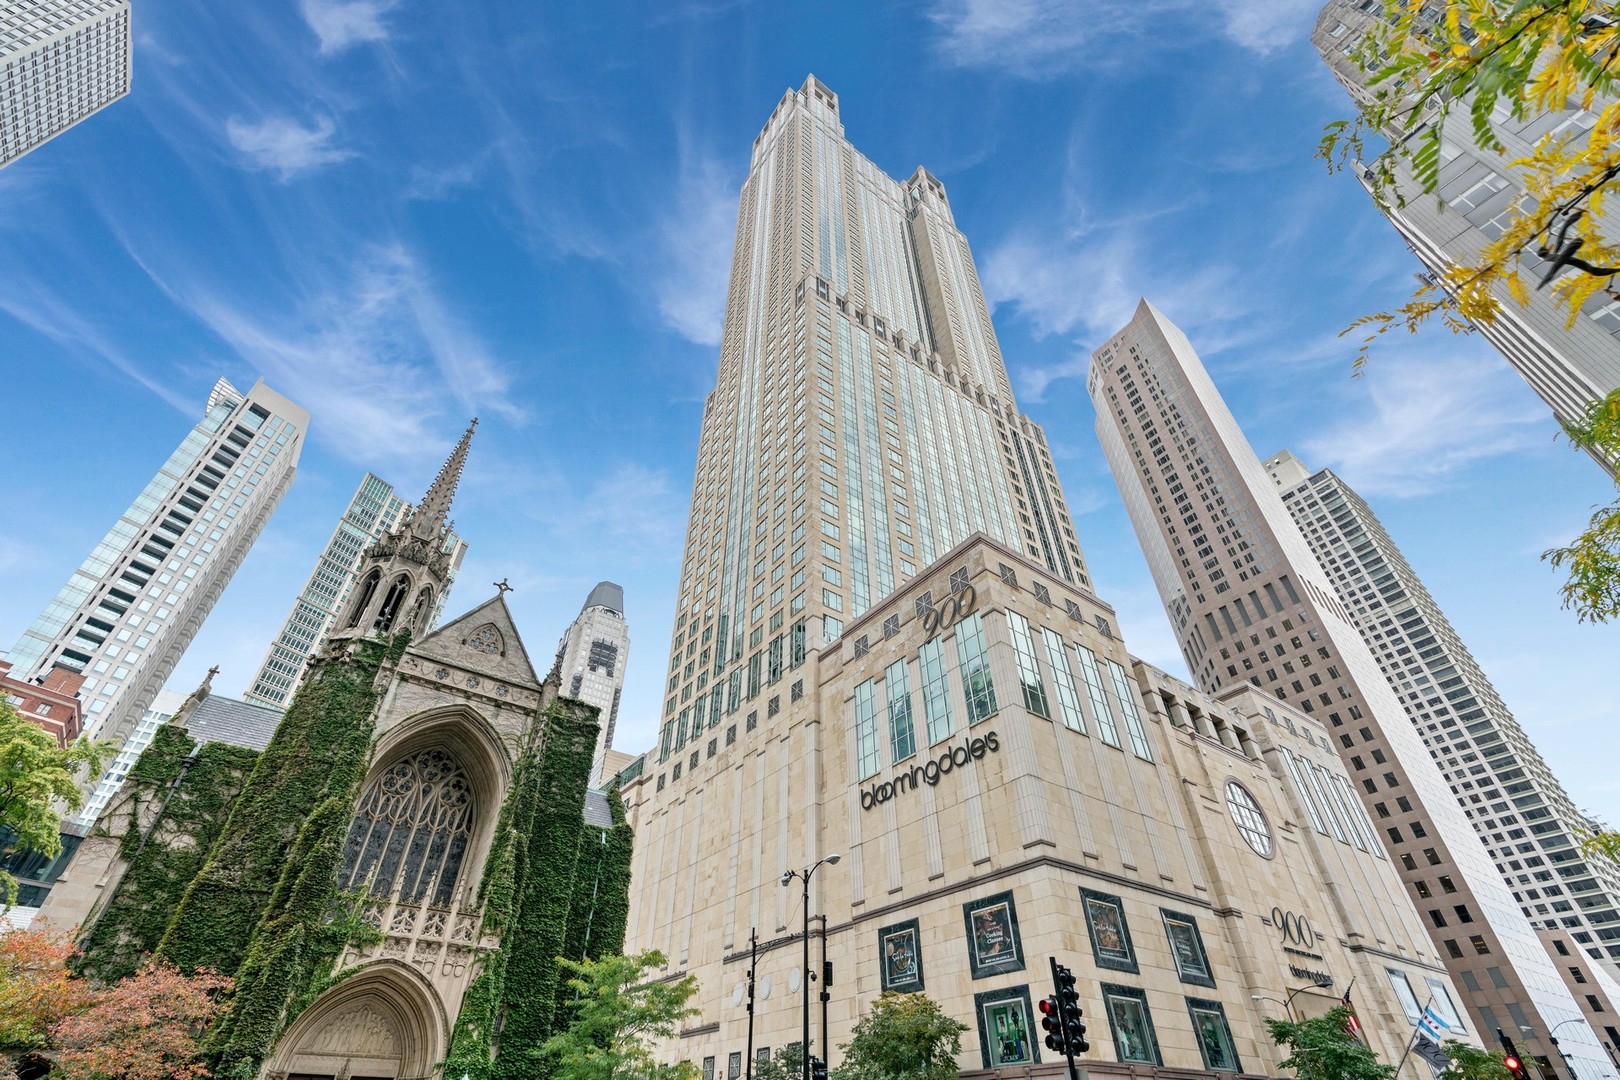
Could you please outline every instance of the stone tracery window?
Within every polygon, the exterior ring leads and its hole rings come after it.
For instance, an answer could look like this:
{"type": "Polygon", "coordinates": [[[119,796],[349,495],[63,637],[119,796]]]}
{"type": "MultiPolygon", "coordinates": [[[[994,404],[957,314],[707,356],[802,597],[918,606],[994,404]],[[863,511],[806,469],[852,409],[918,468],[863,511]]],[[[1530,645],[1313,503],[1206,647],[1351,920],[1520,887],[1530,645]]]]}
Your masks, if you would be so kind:
{"type": "Polygon", "coordinates": [[[503,643],[499,630],[492,624],[484,624],[473,631],[469,637],[463,640],[463,644],[471,650],[492,655],[501,653],[503,649],[503,643]]]}
{"type": "Polygon", "coordinates": [[[341,881],[343,888],[369,888],[370,895],[381,898],[397,897],[404,902],[447,906],[453,898],[456,881],[470,839],[474,807],[470,780],[461,765],[443,748],[421,750],[393,763],[370,783],[359,804],[345,843],[341,881]]]}

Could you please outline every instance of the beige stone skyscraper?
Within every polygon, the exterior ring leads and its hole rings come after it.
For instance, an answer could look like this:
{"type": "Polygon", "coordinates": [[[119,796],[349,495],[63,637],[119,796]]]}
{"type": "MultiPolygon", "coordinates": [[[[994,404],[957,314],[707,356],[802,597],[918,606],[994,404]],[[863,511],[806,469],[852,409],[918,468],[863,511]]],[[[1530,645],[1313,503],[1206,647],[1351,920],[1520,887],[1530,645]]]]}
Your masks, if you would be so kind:
{"type": "Polygon", "coordinates": [[[1211,694],[1246,682],[1324,722],[1369,815],[1424,915],[1437,951],[1461,987],[1475,1028],[1488,1034],[1498,1027],[1517,1039],[1523,1052],[1556,1060],[1559,1051],[1545,1040],[1553,1027],[1580,1075],[1600,1076],[1614,1068],[1489,857],[1390,684],[1185,335],[1144,300],[1130,323],[1094,352],[1086,384],[1097,410],[1097,430],[1190,671],[1200,687],[1211,694]]]}
{"type": "Polygon", "coordinates": [[[1018,412],[967,241],[955,226],[943,184],[921,167],[902,183],[890,178],[845,140],[835,93],[813,77],[781,99],[753,146],[751,171],[742,189],[717,384],[706,401],[663,714],[661,750],[666,756],[738,712],[802,661],[809,633],[836,639],[844,626],[973,532],[983,532],[1083,588],[1091,587],[1042,430],[1018,412]]]}

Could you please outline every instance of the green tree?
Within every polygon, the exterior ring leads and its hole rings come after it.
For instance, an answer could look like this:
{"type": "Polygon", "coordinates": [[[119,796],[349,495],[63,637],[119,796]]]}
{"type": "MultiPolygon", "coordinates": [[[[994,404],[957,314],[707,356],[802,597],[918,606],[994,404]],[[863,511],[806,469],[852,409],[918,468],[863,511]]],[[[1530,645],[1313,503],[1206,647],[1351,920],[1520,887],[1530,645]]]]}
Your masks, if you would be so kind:
{"type": "MultiPolygon", "coordinates": [[[[1415,332],[1434,319],[1457,333],[1494,322],[1506,302],[1528,305],[1532,290],[1548,287],[1572,325],[1588,301],[1602,294],[1619,298],[1620,236],[1610,204],[1620,173],[1620,32],[1610,0],[1384,0],[1383,13],[1351,54],[1365,74],[1368,91],[1354,119],[1330,123],[1318,151],[1333,169],[1355,164],[1381,207],[1399,207],[1416,194],[1438,196],[1442,144],[1448,134],[1498,156],[1521,192],[1496,221],[1502,231],[1477,253],[1426,278],[1404,304],[1358,318],[1347,331],[1370,327],[1354,363],[1359,371],[1371,343],[1394,328],[1415,332]],[[1569,113],[1523,154],[1511,159],[1496,130],[1504,121],[1520,126],[1540,116],[1569,113]]],[[[1594,512],[1585,530],[1570,545],[1545,551],[1542,558],[1570,575],[1560,594],[1581,621],[1603,622],[1620,616],[1620,504],[1619,500],[1594,512]]],[[[1565,427],[1574,446],[1614,465],[1620,462],[1620,392],[1619,388],[1590,405],[1584,417],[1565,427]]]]}
{"type": "Polygon", "coordinates": [[[1276,1045],[1288,1048],[1290,1055],[1279,1064],[1281,1068],[1293,1070],[1297,1080],[1393,1080],[1396,1068],[1379,1062],[1375,1053],[1347,1030],[1350,1011],[1341,1004],[1321,1016],[1297,1021],[1266,1018],[1266,1024],[1276,1045]]]}
{"type": "Polygon", "coordinates": [[[697,991],[696,978],[689,976],[674,982],[657,981],[650,973],[666,965],[666,958],[656,950],[630,956],[612,956],[575,962],[559,957],[559,964],[573,976],[568,982],[576,993],[572,1023],[563,1031],[549,1038],[540,1049],[556,1080],[695,1080],[699,1070],[691,1062],[657,1063],[650,1049],[649,1039],[673,1037],[682,1022],[699,1012],[686,1004],[697,991]]]}
{"type": "Polygon", "coordinates": [[[1447,1040],[1441,1048],[1451,1062],[1440,1075],[1439,1080],[1511,1080],[1511,1075],[1504,1062],[1504,1053],[1499,1050],[1486,1050],[1455,1040],[1447,1040]]]}
{"type": "Polygon", "coordinates": [[[753,1080],[802,1080],[803,1072],[803,1045],[799,1042],[793,1042],[778,1048],[771,1059],[756,1062],[752,1071],[753,1080]]]}
{"type": "Polygon", "coordinates": [[[884,991],[873,1004],[871,1010],[856,1024],[852,1041],[841,1046],[845,1056],[835,1073],[837,1080],[954,1080],[959,1075],[956,1059],[961,1050],[961,1036],[967,1027],[944,1013],[937,1003],[923,994],[884,991]]]}
{"type": "MultiPolygon", "coordinates": [[[[84,771],[99,772],[112,747],[82,738],[65,748],[59,746],[55,737],[19,714],[8,701],[0,697],[0,861],[26,847],[46,856],[55,856],[61,849],[59,830],[64,811],[78,810],[84,799],[77,782],[84,771]]],[[[18,883],[13,875],[0,868],[0,908],[12,906],[17,898],[18,883]]]]}

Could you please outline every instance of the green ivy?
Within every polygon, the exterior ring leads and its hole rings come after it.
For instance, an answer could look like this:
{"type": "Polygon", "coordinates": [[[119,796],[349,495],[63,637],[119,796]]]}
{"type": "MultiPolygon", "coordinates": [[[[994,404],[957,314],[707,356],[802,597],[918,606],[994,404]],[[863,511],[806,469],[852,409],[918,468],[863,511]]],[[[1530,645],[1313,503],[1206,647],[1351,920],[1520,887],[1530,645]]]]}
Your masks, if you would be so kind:
{"type": "Polygon", "coordinates": [[[190,733],[179,727],[163,725],[132,768],[121,792],[130,802],[130,825],[120,839],[120,855],[128,867],[104,911],[80,939],[79,972],[101,982],[113,982],[132,974],[159,942],[189,882],[195,877],[223,829],[228,809],[240,792],[259,754],[253,750],[216,743],[204,744],[188,767],[184,764],[194,745],[190,733]],[[160,808],[155,819],[143,830],[141,820],[154,805],[160,808]],[[174,786],[184,771],[184,783],[174,786]]]}

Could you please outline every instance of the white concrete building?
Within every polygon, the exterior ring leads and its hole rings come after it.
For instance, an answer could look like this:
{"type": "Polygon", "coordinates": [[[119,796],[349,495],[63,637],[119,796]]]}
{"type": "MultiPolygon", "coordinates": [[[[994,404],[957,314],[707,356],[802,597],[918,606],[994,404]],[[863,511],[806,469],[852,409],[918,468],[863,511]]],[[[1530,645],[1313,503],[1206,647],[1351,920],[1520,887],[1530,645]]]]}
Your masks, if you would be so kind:
{"type": "MultiPolygon", "coordinates": [[[[16,678],[38,678],[55,666],[83,672],[84,730],[88,738],[110,741],[139,755],[141,721],[292,482],[308,423],[308,412],[258,381],[246,395],[221,378],[210,393],[204,416],[24,634],[10,654],[16,678]]],[[[93,792],[79,820],[87,826],[118,784],[107,774],[93,792]]]]}
{"type": "Polygon", "coordinates": [[[0,168],[5,166],[130,92],[132,72],[132,12],[129,0],[0,0],[0,168]]]}
{"type": "Polygon", "coordinates": [[[604,786],[603,765],[606,754],[611,747],[625,677],[630,641],[624,611],[623,587],[603,580],[591,590],[579,615],[558,644],[557,661],[563,695],[595,705],[599,711],[599,732],[590,775],[592,787],[604,786]]]}
{"type": "MultiPolygon", "coordinates": [[[[352,497],[289,614],[243,698],[250,703],[286,710],[305,669],[306,660],[315,652],[356,585],[366,549],[392,531],[412,507],[394,491],[393,486],[368,472],[352,497]]],[[[465,555],[466,542],[452,531],[446,539],[451,583],[465,555]]],[[[448,597],[448,588],[438,598],[426,630],[436,624],[448,597]]]]}
{"type": "MultiPolygon", "coordinates": [[[[1498,155],[1475,145],[1466,107],[1457,109],[1443,132],[1437,193],[1427,195],[1405,169],[1398,174],[1405,205],[1380,207],[1432,276],[1454,264],[1468,262],[1506,229],[1504,222],[1524,186],[1507,163],[1530,156],[1536,143],[1549,134],[1580,139],[1596,124],[1596,113],[1575,107],[1563,112],[1514,120],[1499,106],[1490,119],[1504,149],[1498,155]]],[[[1514,302],[1503,289],[1501,312],[1493,324],[1475,324],[1482,336],[1491,341],[1562,422],[1577,418],[1586,406],[1620,386],[1620,301],[1600,291],[1570,325],[1565,307],[1546,290],[1533,292],[1528,307],[1514,302]]],[[[1351,55],[1364,34],[1383,14],[1383,6],[1359,0],[1330,0],[1320,11],[1311,39],[1332,73],[1355,102],[1368,97],[1367,78],[1351,55]]],[[[1546,264],[1531,249],[1520,253],[1522,270],[1532,288],[1540,281],[1546,264]]],[[[1597,460],[1612,472],[1614,463],[1597,460]]]]}
{"type": "Polygon", "coordinates": [[[1524,1052],[1557,1060],[1558,1052],[1545,1038],[1561,1022],[1560,1043],[1582,1077],[1611,1074],[1614,1067],[1486,851],[1333,586],[1185,335],[1144,300],[1130,322],[1093,353],[1087,384],[1097,412],[1097,430],[1192,676],[1199,687],[1211,694],[1246,682],[1324,722],[1363,803],[1424,915],[1435,946],[1464,995],[1475,1030],[1534,1031],[1519,1041],[1524,1052]]]}
{"type": "Polygon", "coordinates": [[[1330,469],[1312,473],[1286,449],[1266,459],[1264,467],[1399,699],[1527,918],[1539,929],[1563,929],[1590,958],[1620,976],[1620,869],[1609,860],[1580,854],[1579,838],[1597,829],[1576,807],[1368,504],[1330,469]]]}

